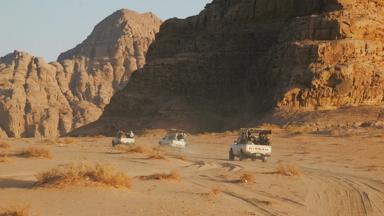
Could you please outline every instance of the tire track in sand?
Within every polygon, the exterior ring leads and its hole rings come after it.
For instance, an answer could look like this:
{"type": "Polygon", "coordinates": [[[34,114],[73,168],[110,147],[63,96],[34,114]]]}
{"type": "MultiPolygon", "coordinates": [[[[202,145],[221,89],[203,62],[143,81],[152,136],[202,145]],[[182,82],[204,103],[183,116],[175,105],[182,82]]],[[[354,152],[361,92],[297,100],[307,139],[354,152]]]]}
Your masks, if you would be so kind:
{"type": "Polygon", "coordinates": [[[307,169],[309,172],[305,181],[309,190],[307,195],[305,204],[310,211],[318,214],[319,215],[338,215],[361,216],[365,215],[368,216],[379,216],[384,215],[383,211],[384,207],[384,199],[382,191],[384,190],[384,184],[376,181],[346,174],[340,174],[314,169],[307,169]]]}

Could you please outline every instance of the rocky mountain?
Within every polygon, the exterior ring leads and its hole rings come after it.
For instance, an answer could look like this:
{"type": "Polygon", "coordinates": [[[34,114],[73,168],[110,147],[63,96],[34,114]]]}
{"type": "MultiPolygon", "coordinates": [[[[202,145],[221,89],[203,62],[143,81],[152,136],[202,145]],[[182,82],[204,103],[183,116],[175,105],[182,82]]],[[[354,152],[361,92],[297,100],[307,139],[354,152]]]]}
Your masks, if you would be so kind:
{"type": "Polygon", "coordinates": [[[157,128],[178,127],[201,132],[208,129],[223,130],[242,125],[274,110],[299,111],[330,110],[348,106],[383,105],[384,93],[383,41],[384,37],[384,8],[382,0],[213,0],[199,15],[185,19],[171,19],[162,24],[160,31],[147,55],[147,64],[133,75],[128,85],[114,96],[100,120],[78,131],[80,133],[111,133],[118,128],[157,128]]]}
{"type": "Polygon", "coordinates": [[[56,62],[47,63],[41,58],[34,57],[30,54],[16,51],[0,59],[0,136],[21,137],[56,136],[65,134],[74,129],[91,122],[97,120],[115,92],[125,87],[133,72],[143,67],[147,51],[159,29],[161,20],[151,13],[141,14],[124,9],[114,13],[98,24],[86,40],[73,49],[61,54],[56,62]]]}

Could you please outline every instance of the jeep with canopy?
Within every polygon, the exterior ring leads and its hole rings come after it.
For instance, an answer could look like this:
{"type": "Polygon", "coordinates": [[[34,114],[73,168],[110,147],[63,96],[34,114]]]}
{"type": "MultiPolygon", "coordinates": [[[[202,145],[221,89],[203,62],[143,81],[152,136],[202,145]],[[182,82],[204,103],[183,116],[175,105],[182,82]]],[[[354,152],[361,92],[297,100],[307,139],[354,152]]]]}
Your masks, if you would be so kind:
{"type": "Polygon", "coordinates": [[[186,148],[187,144],[187,136],[184,130],[170,129],[172,130],[168,131],[167,135],[162,138],[159,142],[159,145],[163,146],[167,146],[177,148],[186,148]]]}
{"type": "Polygon", "coordinates": [[[241,161],[250,158],[253,160],[259,159],[266,163],[268,157],[270,157],[272,152],[272,148],[269,136],[272,132],[271,130],[267,130],[259,128],[241,128],[239,138],[230,146],[229,155],[229,160],[234,160],[237,156],[241,161]]]}

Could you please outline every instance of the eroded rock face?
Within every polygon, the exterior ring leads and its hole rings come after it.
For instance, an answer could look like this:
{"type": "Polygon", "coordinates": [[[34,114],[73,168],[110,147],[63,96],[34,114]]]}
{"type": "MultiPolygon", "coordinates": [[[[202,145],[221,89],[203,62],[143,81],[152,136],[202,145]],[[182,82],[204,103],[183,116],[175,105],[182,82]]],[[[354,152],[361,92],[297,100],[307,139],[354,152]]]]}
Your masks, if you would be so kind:
{"type": "Polygon", "coordinates": [[[56,136],[65,134],[74,129],[98,119],[104,108],[109,102],[113,94],[125,86],[133,72],[145,65],[145,56],[149,46],[153,41],[161,23],[159,19],[151,13],[140,14],[127,10],[119,10],[98,24],[88,38],[82,43],[73,49],[61,54],[57,62],[47,63],[42,59],[34,57],[26,53],[16,51],[0,59],[0,131],[12,137],[56,136]]]}
{"type": "Polygon", "coordinates": [[[365,1],[367,0],[354,1],[340,0],[339,3],[343,9],[327,13],[319,17],[311,17],[310,23],[315,23],[314,28],[321,32],[324,24],[318,24],[316,20],[325,19],[335,23],[337,28],[333,30],[334,34],[324,40],[314,39],[305,37],[292,46],[292,42],[290,47],[294,47],[294,51],[286,53],[297,59],[301,57],[296,50],[307,50],[311,53],[311,57],[308,56],[309,61],[302,65],[302,70],[285,70],[288,79],[281,79],[280,84],[284,89],[278,93],[283,96],[279,97],[278,105],[280,108],[312,110],[321,109],[335,109],[345,106],[380,105],[384,104],[384,63],[383,59],[384,55],[384,49],[383,45],[384,37],[383,15],[384,5],[382,1],[365,1]]]}
{"type": "Polygon", "coordinates": [[[134,74],[126,88],[114,96],[100,120],[87,128],[101,132],[121,127],[180,127],[202,131],[206,129],[224,129],[238,126],[256,116],[277,108],[295,110],[333,109],[344,106],[375,105],[383,104],[384,88],[383,59],[383,5],[382,1],[353,0],[214,0],[197,16],[184,19],[171,19],[164,23],[147,56],[147,64],[139,72],[134,74]]]}

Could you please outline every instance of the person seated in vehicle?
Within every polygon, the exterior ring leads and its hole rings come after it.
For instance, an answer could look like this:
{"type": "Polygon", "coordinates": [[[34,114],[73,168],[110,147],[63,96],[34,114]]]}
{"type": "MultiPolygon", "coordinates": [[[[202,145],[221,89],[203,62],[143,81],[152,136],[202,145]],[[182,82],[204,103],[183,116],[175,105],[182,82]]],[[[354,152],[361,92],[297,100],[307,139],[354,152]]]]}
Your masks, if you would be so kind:
{"type": "Polygon", "coordinates": [[[125,133],[123,131],[119,130],[116,136],[117,138],[122,139],[120,138],[125,138],[125,133]]]}
{"type": "Polygon", "coordinates": [[[254,144],[257,144],[257,140],[256,136],[251,136],[250,138],[250,142],[254,144]]]}
{"type": "Polygon", "coordinates": [[[136,135],[132,132],[134,131],[130,131],[130,133],[127,133],[127,137],[130,138],[134,138],[135,136],[136,135]]]}
{"type": "Polygon", "coordinates": [[[180,140],[184,138],[183,134],[177,134],[177,140],[180,140]]]}
{"type": "Polygon", "coordinates": [[[236,143],[241,144],[243,144],[247,142],[247,137],[245,136],[248,136],[244,133],[241,133],[240,137],[238,138],[238,142],[236,143]]]}
{"type": "Polygon", "coordinates": [[[256,135],[251,133],[252,132],[248,130],[247,132],[246,139],[246,143],[255,144],[256,144],[258,139],[256,135]]]}
{"type": "Polygon", "coordinates": [[[266,135],[262,134],[261,134],[259,138],[259,141],[261,145],[269,145],[269,139],[266,135]]]}

